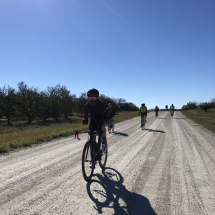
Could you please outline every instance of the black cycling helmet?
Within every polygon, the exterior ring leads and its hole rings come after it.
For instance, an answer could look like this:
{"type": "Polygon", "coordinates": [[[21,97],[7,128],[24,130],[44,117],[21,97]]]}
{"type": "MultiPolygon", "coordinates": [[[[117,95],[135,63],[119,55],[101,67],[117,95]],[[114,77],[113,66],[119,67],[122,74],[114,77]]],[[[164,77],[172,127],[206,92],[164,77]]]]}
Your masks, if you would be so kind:
{"type": "Polygon", "coordinates": [[[145,103],[142,103],[141,106],[145,105],[145,103]]]}
{"type": "Polygon", "coordinates": [[[87,96],[90,97],[99,97],[99,91],[94,88],[90,89],[87,93],[87,96]]]}
{"type": "Polygon", "coordinates": [[[109,102],[108,107],[112,106],[111,102],[110,104],[109,102]]]}

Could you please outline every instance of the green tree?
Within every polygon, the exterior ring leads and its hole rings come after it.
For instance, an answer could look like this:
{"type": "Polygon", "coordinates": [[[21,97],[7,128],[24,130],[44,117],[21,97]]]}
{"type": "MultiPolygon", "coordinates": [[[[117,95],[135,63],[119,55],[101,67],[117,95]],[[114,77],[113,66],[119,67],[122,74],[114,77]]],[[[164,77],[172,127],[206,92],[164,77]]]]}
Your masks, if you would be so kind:
{"type": "Polygon", "coordinates": [[[17,102],[17,97],[15,91],[15,90],[8,86],[7,90],[5,87],[2,90],[0,87],[0,106],[1,114],[5,116],[7,120],[8,125],[11,125],[11,119],[16,116],[17,102]]]}
{"type": "Polygon", "coordinates": [[[32,122],[32,120],[35,115],[37,109],[38,103],[38,94],[39,96],[38,89],[36,88],[30,88],[23,82],[19,82],[18,84],[18,88],[19,90],[17,94],[18,96],[18,101],[19,109],[22,114],[28,118],[28,121],[30,125],[32,122]]]}
{"type": "Polygon", "coordinates": [[[117,100],[116,100],[104,95],[105,94],[101,94],[100,97],[101,100],[107,107],[110,102],[117,113],[118,109],[119,111],[118,103],[117,105],[117,100]]]}
{"type": "Polygon", "coordinates": [[[215,98],[212,98],[210,103],[211,103],[212,108],[215,108],[215,98]]]}
{"type": "Polygon", "coordinates": [[[185,110],[195,109],[198,108],[198,103],[196,102],[188,102],[187,104],[182,106],[182,109],[185,110]]]}
{"type": "Polygon", "coordinates": [[[60,93],[61,87],[60,85],[56,85],[55,87],[48,87],[48,90],[47,91],[49,96],[51,107],[50,111],[51,115],[51,117],[53,117],[57,122],[58,120],[58,119],[61,115],[61,106],[60,101],[61,97],[60,93]]]}
{"type": "Polygon", "coordinates": [[[61,111],[66,119],[68,118],[68,116],[72,114],[73,109],[75,108],[75,104],[74,102],[76,99],[76,95],[71,95],[69,90],[67,90],[66,86],[62,86],[60,89],[60,97],[61,111]]]}
{"type": "Polygon", "coordinates": [[[81,93],[80,97],[77,99],[76,98],[76,102],[77,112],[82,113],[83,113],[83,109],[84,105],[88,102],[88,98],[86,93],[81,93]]]}
{"type": "Polygon", "coordinates": [[[42,92],[44,91],[40,92],[38,96],[38,100],[36,108],[36,116],[40,119],[41,119],[45,122],[51,115],[51,98],[50,100],[48,93],[46,91],[42,92]]]}
{"type": "Polygon", "coordinates": [[[213,103],[206,102],[202,102],[204,103],[200,103],[198,107],[201,109],[205,110],[205,112],[209,111],[207,110],[213,107],[212,104],[213,103]]]}
{"type": "Polygon", "coordinates": [[[122,111],[126,108],[125,107],[126,100],[122,98],[118,98],[120,99],[117,99],[118,106],[120,111],[122,111]]]}

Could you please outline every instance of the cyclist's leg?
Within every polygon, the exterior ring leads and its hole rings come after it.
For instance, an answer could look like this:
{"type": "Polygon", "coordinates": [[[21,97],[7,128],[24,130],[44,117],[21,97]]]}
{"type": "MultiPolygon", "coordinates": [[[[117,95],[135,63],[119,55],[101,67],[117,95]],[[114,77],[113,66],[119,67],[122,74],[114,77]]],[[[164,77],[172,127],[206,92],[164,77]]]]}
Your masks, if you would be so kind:
{"type": "Polygon", "coordinates": [[[103,138],[102,143],[102,148],[103,152],[105,152],[107,147],[106,132],[106,128],[105,128],[108,124],[107,120],[103,120],[102,127],[101,128],[103,132],[102,135],[102,140],[103,138]]]}
{"type": "Polygon", "coordinates": [[[114,127],[115,121],[115,117],[113,115],[112,119],[112,123],[114,127]]]}
{"type": "MultiPolygon", "coordinates": [[[[96,120],[92,120],[91,118],[89,126],[89,130],[93,129],[91,130],[97,130],[98,128],[98,124],[100,123],[96,120]]],[[[93,140],[96,141],[96,136],[93,136],[93,140]]],[[[92,148],[90,145],[90,150],[92,154],[92,148]]]]}
{"type": "Polygon", "coordinates": [[[144,117],[142,113],[141,114],[140,120],[141,126],[139,127],[142,127],[142,118],[144,117]]]}
{"type": "Polygon", "coordinates": [[[102,138],[106,138],[106,128],[105,128],[108,124],[107,120],[103,120],[102,127],[101,128],[103,132],[102,134],[102,138]]]}

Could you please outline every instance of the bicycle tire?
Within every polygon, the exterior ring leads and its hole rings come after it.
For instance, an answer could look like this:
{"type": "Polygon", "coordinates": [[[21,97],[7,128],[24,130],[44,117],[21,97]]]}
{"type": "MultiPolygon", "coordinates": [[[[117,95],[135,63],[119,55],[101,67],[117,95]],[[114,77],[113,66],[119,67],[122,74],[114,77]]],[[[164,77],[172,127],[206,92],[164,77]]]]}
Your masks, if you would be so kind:
{"type": "Polygon", "coordinates": [[[141,127],[144,128],[145,128],[145,120],[143,116],[141,123],[141,127]]]}
{"type": "Polygon", "coordinates": [[[100,150],[99,148],[100,155],[99,164],[102,169],[105,168],[107,160],[108,152],[108,144],[107,147],[106,153],[105,151],[103,154],[102,149],[102,144],[100,144],[100,150]]]}
{"type": "Polygon", "coordinates": [[[95,166],[95,155],[94,151],[91,155],[91,149],[90,151],[91,144],[90,140],[88,141],[87,141],[84,147],[82,157],[82,173],[84,178],[86,182],[90,181],[93,175],[94,170],[95,166]],[[89,167],[90,162],[92,162],[92,167],[89,167]]]}

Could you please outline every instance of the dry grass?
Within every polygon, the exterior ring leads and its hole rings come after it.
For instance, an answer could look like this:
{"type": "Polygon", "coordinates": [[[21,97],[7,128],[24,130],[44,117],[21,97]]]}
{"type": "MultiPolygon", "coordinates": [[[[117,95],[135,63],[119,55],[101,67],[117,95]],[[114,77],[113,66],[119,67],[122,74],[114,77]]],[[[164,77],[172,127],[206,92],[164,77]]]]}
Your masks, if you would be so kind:
{"type": "Polygon", "coordinates": [[[203,111],[205,110],[193,109],[195,110],[183,110],[181,111],[184,115],[192,120],[197,123],[214,132],[215,132],[215,109],[209,109],[208,112],[203,111]]]}
{"type": "MultiPolygon", "coordinates": [[[[6,152],[15,148],[30,146],[33,144],[49,141],[56,138],[69,136],[74,134],[75,129],[82,130],[87,130],[89,125],[82,125],[83,116],[79,115],[80,116],[76,115],[66,120],[61,119],[58,123],[51,119],[48,120],[45,124],[41,122],[33,122],[32,125],[29,125],[25,122],[18,120],[14,122],[12,126],[7,126],[5,122],[1,121],[0,126],[0,153],[6,152]]],[[[115,122],[121,122],[127,119],[133,118],[139,115],[137,110],[133,112],[122,112],[117,114],[115,118],[115,122]]]]}

